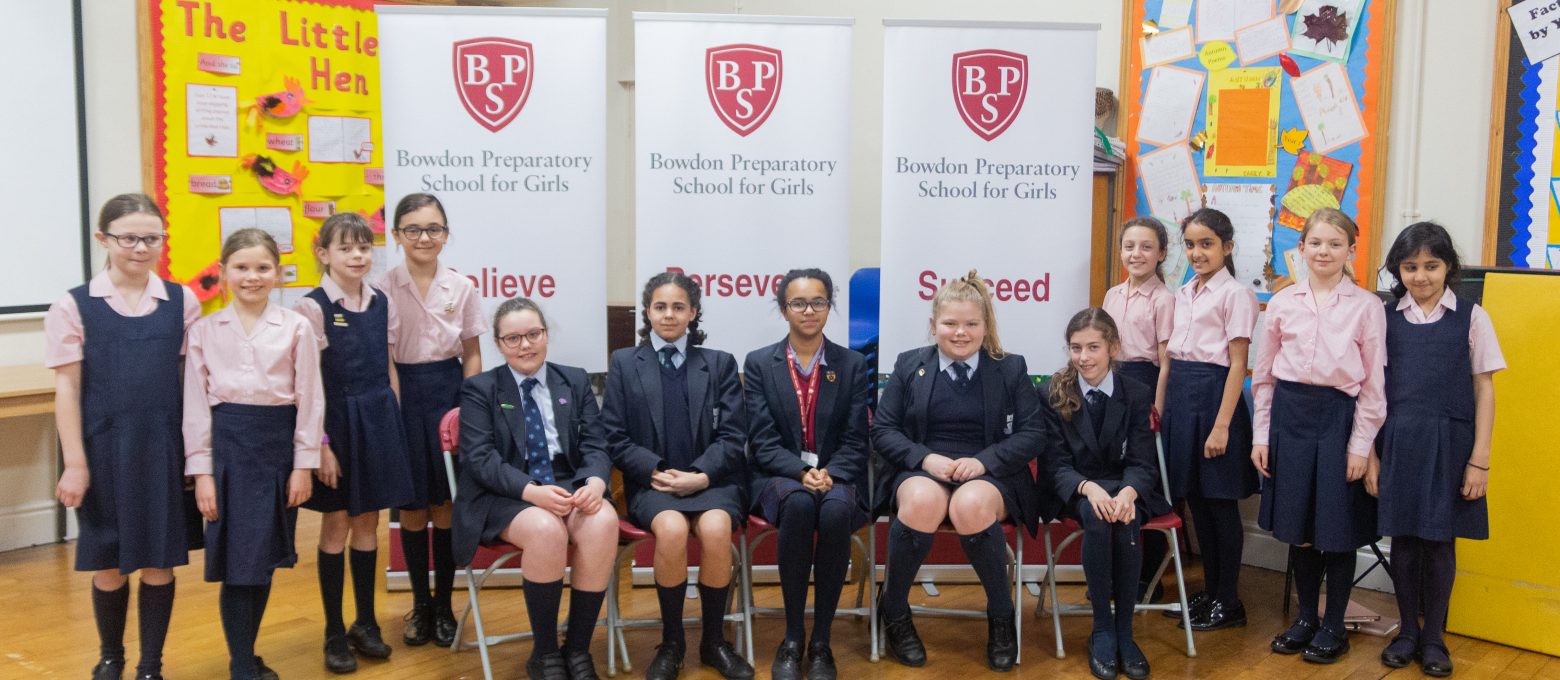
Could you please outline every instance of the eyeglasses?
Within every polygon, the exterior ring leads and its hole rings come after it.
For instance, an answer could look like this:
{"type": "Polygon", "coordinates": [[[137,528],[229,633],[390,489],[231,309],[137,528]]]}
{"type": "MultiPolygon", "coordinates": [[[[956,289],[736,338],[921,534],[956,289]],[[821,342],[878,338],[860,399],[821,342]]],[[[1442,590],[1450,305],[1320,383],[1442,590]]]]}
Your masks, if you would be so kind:
{"type": "Polygon", "coordinates": [[[547,335],[547,331],[544,327],[524,333],[516,333],[498,337],[499,342],[505,347],[511,349],[517,348],[521,346],[522,340],[527,341],[534,345],[541,341],[547,335]]]}
{"type": "Polygon", "coordinates": [[[425,234],[432,240],[437,241],[442,240],[447,237],[449,231],[447,227],[436,225],[425,227],[413,227],[397,228],[396,231],[408,239],[413,241],[420,240],[425,234]]]}
{"type": "Polygon", "coordinates": [[[136,247],[138,243],[144,245],[149,248],[156,248],[160,247],[166,238],[168,234],[136,235],[120,235],[105,233],[103,235],[117,243],[121,248],[132,249],[136,247]]]}
{"type": "Polygon", "coordinates": [[[811,300],[806,300],[799,298],[788,300],[785,307],[794,313],[801,313],[810,308],[815,312],[822,312],[826,310],[830,307],[830,301],[822,298],[815,298],[811,300]]]}

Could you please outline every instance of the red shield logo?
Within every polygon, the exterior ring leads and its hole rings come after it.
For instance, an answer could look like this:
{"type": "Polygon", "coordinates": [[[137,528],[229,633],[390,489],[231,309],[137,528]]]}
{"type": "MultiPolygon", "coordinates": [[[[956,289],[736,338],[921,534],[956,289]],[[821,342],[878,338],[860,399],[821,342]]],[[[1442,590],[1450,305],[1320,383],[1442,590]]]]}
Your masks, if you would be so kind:
{"type": "Polygon", "coordinates": [[[1000,135],[1012,124],[1022,107],[1027,89],[1027,56],[1009,51],[989,49],[954,54],[952,62],[954,98],[959,112],[965,123],[978,135],[989,142],[1000,135]]]}
{"type": "Polygon", "coordinates": [[[732,130],[742,136],[747,136],[756,130],[767,120],[778,99],[782,78],[782,59],[780,50],[749,44],[735,44],[706,49],[706,77],[709,99],[719,118],[732,130]]]}
{"type": "Polygon", "coordinates": [[[513,120],[526,103],[531,87],[534,70],[533,48],[530,43],[495,37],[465,39],[454,44],[452,57],[455,83],[461,101],[467,111],[480,125],[496,133],[513,120]]]}

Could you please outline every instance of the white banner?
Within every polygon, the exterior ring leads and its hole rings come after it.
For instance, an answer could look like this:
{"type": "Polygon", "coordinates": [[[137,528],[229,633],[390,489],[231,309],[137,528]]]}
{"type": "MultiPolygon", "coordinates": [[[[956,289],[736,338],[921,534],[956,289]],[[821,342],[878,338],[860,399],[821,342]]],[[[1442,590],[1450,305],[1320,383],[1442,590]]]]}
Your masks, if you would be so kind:
{"type": "Polygon", "coordinates": [[[930,343],[930,300],[940,284],[976,269],[992,288],[1001,339],[1006,350],[1025,355],[1031,374],[1050,373],[1065,362],[1063,331],[1068,318],[1087,305],[1089,291],[1092,143],[1096,25],[885,21],[880,350],[885,374],[898,352],[930,343]]]}
{"type": "MultiPolygon", "coordinates": [[[[489,315],[504,298],[524,296],[539,302],[551,329],[549,359],[595,372],[606,371],[605,174],[605,74],[606,10],[575,10],[382,6],[378,7],[381,53],[386,210],[392,220],[395,202],[410,192],[437,194],[446,209],[451,235],[440,262],[475,282],[489,315]]],[[[491,341],[483,339],[484,364],[494,366],[502,361],[491,341]]]]}
{"type": "Polygon", "coordinates": [[[837,305],[825,332],[838,343],[848,342],[846,293],[849,278],[848,145],[852,26],[850,20],[635,13],[636,277],[640,285],[653,274],[676,268],[699,280],[704,290],[702,329],[709,333],[709,345],[738,355],[782,338],[786,328],[775,302],[775,285],[788,269],[820,267],[834,278],[837,305]]]}

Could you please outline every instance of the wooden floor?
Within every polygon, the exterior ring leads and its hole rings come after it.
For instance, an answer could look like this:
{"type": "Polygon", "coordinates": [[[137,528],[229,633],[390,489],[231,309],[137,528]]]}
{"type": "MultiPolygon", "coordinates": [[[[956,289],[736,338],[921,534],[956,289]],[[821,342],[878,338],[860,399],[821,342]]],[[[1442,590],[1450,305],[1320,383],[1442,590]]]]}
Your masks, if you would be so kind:
{"type": "MultiPolygon", "coordinates": [[[[88,592],[90,576],[71,571],[72,548],[64,544],[0,553],[0,678],[83,678],[96,659],[97,640],[88,592]]],[[[1154,678],[1259,679],[1422,678],[1416,667],[1391,672],[1376,659],[1388,640],[1355,634],[1353,652],[1333,667],[1318,666],[1268,652],[1267,641],[1288,623],[1280,618],[1281,574],[1247,567],[1241,585],[1252,623],[1246,628],[1197,635],[1198,658],[1185,657],[1181,633],[1171,621],[1153,613],[1138,618],[1137,640],[1151,660],[1154,678]]],[[[268,664],[289,680],[331,677],[321,666],[322,622],[313,557],[319,516],[307,512],[300,515],[298,568],[279,571],[257,648],[268,664]]],[[[882,678],[955,678],[988,673],[984,664],[985,622],[922,618],[917,621],[931,660],[925,669],[907,669],[888,660],[869,663],[867,623],[844,617],[835,626],[834,647],[842,679],[859,680],[882,678]]],[[[191,566],[178,570],[179,592],[165,657],[168,680],[226,678],[226,654],[217,612],[217,585],[203,582],[200,553],[193,553],[191,566]]],[[[475,649],[455,654],[437,647],[407,648],[398,643],[410,595],[380,592],[377,605],[379,621],[396,650],[390,662],[361,661],[356,678],[481,678],[481,667],[475,649]]],[[[1009,678],[1090,678],[1085,649],[1089,617],[1065,617],[1063,627],[1068,656],[1056,659],[1049,619],[1026,618],[1022,634],[1023,662],[1009,678]]],[[[1560,659],[1453,635],[1449,640],[1458,679],[1560,678],[1560,659]]],[[[483,596],[490,631],[524,627],[523,605],[518,590],[495,590],[483,596]]],[[[780,619],[764,618],[755,626],[755,651],[760,678],[765,676],[784,627],[780,619]]],[[[495,676],[499,678],[524,678],[523,663],[530,646],[522,642],[494,647],[495,676]]],[[[933,599],[916,587],[911,598],[926,604],[980,607],[983,600],[978,586],[951,586],[933,599]]],[[[627,633],[635,671],[627,677],[640,677],[660,636],[654,629],[627,633]]],[[[657,603],[650,589],[634,589],[623,601],[626,616],[655,616],[657,603]]],[[[683,678],[714,680],[720,676],[697,665],[697,652],[690,651],[683,678]]],[[[1365,591],[1356,599],[1379,611],[1395,611],[1390,596],[1365,591]]],[[[133,605],[125,642],[133,664],[138,639],[133,605]]],[[[758,587],[758,604],[779,607],[778,587],[758,587]]],[[[599,628],[593,653],[605,678],[605,637],[599,628]]],[[[1082,601],[1082,587],[1066,587],[1063,601],[1082,601]]],[[[464,591],[457,591],[456,610],[464,606],[464,591]]],[[[698,628],[689,629],[689,637],[696,645],[698,628]]]]}

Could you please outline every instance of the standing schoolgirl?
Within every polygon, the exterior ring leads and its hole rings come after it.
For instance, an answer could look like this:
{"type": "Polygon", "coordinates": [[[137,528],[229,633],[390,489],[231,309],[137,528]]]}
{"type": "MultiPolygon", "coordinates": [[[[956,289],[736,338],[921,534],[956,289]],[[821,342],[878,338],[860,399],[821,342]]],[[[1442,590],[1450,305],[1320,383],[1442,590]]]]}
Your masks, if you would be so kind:
{"type": "Polygon", "coordinates": [[[455,504],[456,557],[466,565],[482,544],[507,543],[522,551],[523,593],[533,635],[533,650],[526,667],[531,680],[597,680],[589,646],[612,572],[618,536],[618,518],[608,493],[611,469],[594,394],[585,370],[548,362],[549,329],[539,307],[528,298],[513,298],[501,303],[494,317],[493,334],[505,364],[466,381],[461,393],[460,446],[465,463],[458,473],[460,487],[455,504]],[[574,546],[570,583],[571,597],[566,641],[561,652],[557,640],[557,619],[570,544],[574,546]]]}
{"type": "Polygon", "coordinates": [[[890,488],[895,514],[888,541],[888,568],[879,604],[890,655],[904,665],[923,666],[927,655],[912,622],[908,594],[914,577],[931,549],[934,535],[945,519],[950,520],[986,593],[988,621],[987,661],[992,670],[1009,671],[1016,661],[1017,644],[1014,605],[1006,571],[1006,543],[1000,522],[1007,518],[1034,533],[1043,513],[1030,464],[1040,453],[1044,438],[1038,398],[1022,356],[1004,353],[999,340],[989,289],[973,270],[967,276],[945,283],[933,296],[930,330],[936,344],[901,353],[883,393],[871,433],[876,450],[894,469],[890,488]]]}
{"type": "Polygon", "coordinates": [[[745,523],[745,415],[735,359],[728,353],[699,347],[705,335],[697,326],[702,313],[699,283],[681,273],[667,272],[650,277],[642,290],[641,344],[612,352],[603,406],[603,418],[612,462],[623,472],[628,516],[637,526],[648,527],[655,537],[654,573],[662,619],[663,639],[645,675],[652,680],[669,680],[679,675],[684,657],[683,602],[686,590],[688,536],[691,529],[700,541],[699,598],[702,605],[701,662],[729,679],[754,677],[754,669],[723,637],[723,623],[730,589],[732,533],[745,523]]]}
{"type": "MultiPolygon", "coordinates": [[[[1259,306],[1253,292],[1235,279],[1232,254],[1235,247],[1233,225],[1223,212],[1204,208],[1193,213],[1182,224],[1186,256],[1196,276],[1176,291],[1173,329],[1167,349],[1171,364],[1160,428],[1172,498],[1185,499],[1193,519],[1202,556],[1205,591],[1191,597],[1191,627],[1203,631],[1246,625],[1246,615],[1237,590],[1244,538],[1237,502],[1258,490],[1257,473],[1248,463],[1251,443],[1251,418],[1242,396],[1247,353],[1259,306]]],[[[1180,612],[1167,610],[1166,616],[1179,617],[1180,612]]]]}
{"type": "Polygon", "coordinates": [[[232,297],[231,304],[196,323],[189,331],[183,393],[185,473],[195,478],[197,506],[206,519],[206,581],[222,582],[219,612],[230,655],[230,676],[235,680],[274,680],[277,676],[254,653],[255,642],[270,593],[273,570],[297,563],[294,544],[295,508],[310,497],[312,472],[318,467],[324,405],[316,337],[303,316],[268,301],[280,277],[278,247],[270,235],[260,229],[239,229],[225,241],[221,254],[223,284],[232,297]]]}
{"type": "Polygon", "coordinates": [[[456,561],[452,558],[450,493],[437,428],[443,415],[458,404],[462,380],[479,374],[482,368],[479,340],[485,329],[480,297],[468,279],[440,266],[439,258],[450,232],[442,205],[433,194],[417,193],[404,196],[395,208],[393,234],[406,259],[388,272],[381,285],[400,322],[399,341],[390,348],[400,386],[402,423],[406,434],[413,484],[413,501],[399,509],[400,539],[414,601],[404,632],[404,642],[412,647],[432,642],[447,647],[453,643],[456,626],[450,602],[456,561]],[[435,587],[429,595],[429,516],[432,520],[432,560],[435,587]]]}
{"type": "Polygon", "coordinates": [[[1266,309],[1252,380],[1255,410],[1251,459],[1264,478],[1259,524],[1291,548],[1299,615],[1291,627],[1274,638],[1270,646],[1277,654],[1300,654],[1308,662],[1333,663],[1350,649],[1343,619],[1353,585],[1356,549],[1376,541],[1376,507],[1360,480],[1386,410],[1384,394],[1385,314],[1377,297],[1355,285],[1345,266],[1353,259],[1358,230],[1351,218],[1336,209],[1320,208],[1308,218],[1300,236],[1300,249],[1308,270],[1307,278],[1274,294],[1266,309]],[[1318,619],[1319,591],[1324,578],[1327,584],[1326,619],[1318,619]]]}
{"type": "Polygon", "coordinates": [[[832,278],[820,269],[795,269],[781,279],[775,299],[790,328],[786,339],[747,354],[743,370],[749,433],[754,467],[751,489],[755,512],[779,528],[778,561],[786,618],[786,632],[771,668],[775,680],[800,678],[809,572],[813,572],[816,585],[813,634],[806,651],[808,680],[832,680],[837,676],[830,643],[831,627],[848,566],[852,534],[869,520],[867,401],[871,387],[865,360],[859,353],[825,339],[823,332],[835,297],[832,278]]]}
{"type": "Polygon", "coordinates": [[[55,417],[65,464],[55,495],[64,506],[78,509],[77,571],[93,571],[92,603],[100,640],[100,658],[93,679],[119,679],[126,664],[123,640],[129,601],[128,575],[141,571],[138,600],[141,654],[136,670],[137,678],[160,678],[163,648],[174,599],[173,568],[187,563],[181,444],[177,425],[180,414],[180,371],[186,330],[201,317],[200,303],[188,288],[162,280],[155,274],[166,235],[160,210],[145,194],[123,194],[107,200],[100,211],[96,239],[109,255],[106,269],[53,304],[45,318],[46,366],[56,371],[55,417]]]}
{"type": "Polygon", "coordinates": [[[406,505],[413,497],[410,460],[402,430],[397,397],[396,373],[389,356],[399,332],[396,310],[378,290],[364,282],[372,263],[373,233],[366,221],[356,213],[338,213],[328,218],[319,231],[315,252],[327,276],[294,307],[309,321],[321,348],[321,374],[326,398],[324,438],[313,496],[304,507],[322,513],[317,570],[326,620],[324,653],[326,669],[337,674],[357,670],[355,654],[374,659],[389,658],[392,649],[383,642],[374,612],[377,554],[377,526],[381,509],[406,505]],[[349,544],[356,617],[349,631],[342,617],[344,550],[349,544]]]}
{"type": "Polygon", "coordinates": [[[1149,677],[1149,662],[1132,637],[1132,619],[1137,600],[1141,557],[1136,543],[1142,522],[1171,509],[1159,490],[1157,451],[1151,426],[1152,388],[1113,370],[1113,358],[1121,353],[1122,339],[1112,318],[1100,308],[1086,308],[1069,320],[1065,335],[1070,362],[1042,388],[1042,412],[1045,416],[1046,445],[1044,454],[1054,484],[1040,491],[1064,499],[1064,508],[1084,529],[1082,557],[1094,619],[1090,642],[1090,670],[1098,679],[1111,680],[1120,672],[1135,680],[1149,677]]]}
{"type": "Polygon", "coordinates": [[[1416,658],[1427,675],[1445,677],[1454,670],[1443,637],[1456,568],[1455,539],[1485,540],[1489,534],[1485,494],[1489,471],[1494,410],[1493,374],[1506,367],[1489,315],[1482,307],[1456,295],[1451,289],[1461,267],[1450,235],[1439,225],[1422,221],[1402,231],[1387,254],[1386,263],[1395,280],[1392,291],[1398,299],[1387,307],[1386,421],[1381,433],[1378,465],[1373,457],[1367,476],[1367,487],[1379,495],[1379,530],[1392,538],[1392,572],[1401,619],[1401,631],[1381,655],[1383,664],[1401,668],[1416,658]]]}

